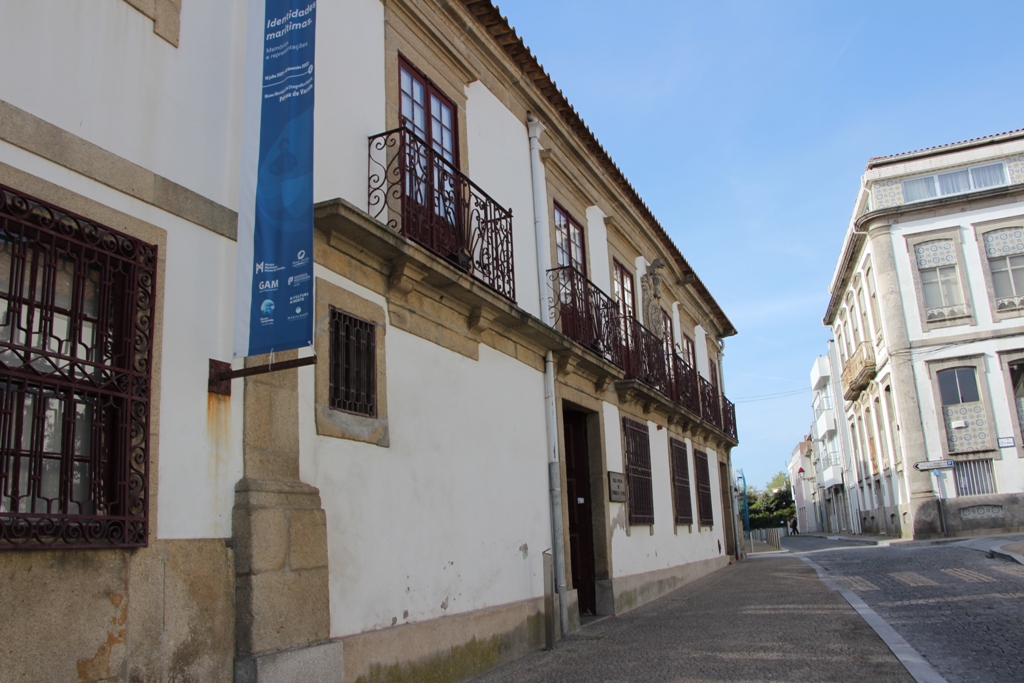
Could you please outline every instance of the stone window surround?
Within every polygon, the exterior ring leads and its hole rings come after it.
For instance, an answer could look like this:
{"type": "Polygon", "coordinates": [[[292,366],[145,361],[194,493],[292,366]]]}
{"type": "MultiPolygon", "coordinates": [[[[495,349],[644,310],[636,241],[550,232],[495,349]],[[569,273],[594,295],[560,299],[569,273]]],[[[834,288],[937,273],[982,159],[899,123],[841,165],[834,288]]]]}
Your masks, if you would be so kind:
{"type": "Polygon", "coordinates": [[[994,322],[998,322],[1003,320],[1024,317],[1024,306],[1018,309],[999,311],[996,306],[994,285],[993,285],[989,261],[984,244],[984,237],[986,233],[1004,228],[1024,226],[1024,215],[1014,217],[976,223],[971,225],[978,248],[979,257],[981,262],[987,297],[994,322]]]}
{"type": "Polygon", "coordinates": [[[317,356],[324,360],[315,366],[315,421],[318,435],[364,442],[386,448],[390,446],[387,405],[385,334],[386,330],[386,313],[383,307],[323,279],[318,276],[315,280],[315,324],[314,347],[317,356]],[[330,310],[332,306],[336,309],[372,323],[376,326],[376,418],[335,410],[330,407],[330,310]]]}
{"type": "Polygon", "coordinates": [[[948,227],[910,234],[904,237],[913,280],[916,302],[922,330],[926,332],[930,330],[965,325],[973,326],[977,325],[971,293],[965,271],[965,264],[961,225],[953,225],[948,227]],[[914,251],[918,244],[941,239],[951,239],[957,258],[957,273],[963,300],[967,311],[965,315],[950,319],[931,321],[927,321],[922,283],[914,251]]]}
{"type": "Polygon", "coordinates": [[[180,16],[183,0],[124,0],[131,6],[153,21],[153,32],[175,47],[179,46],[180,26],[180,16]]]}
{"type": "Polygon", "coordinates": [[[995,460],[1003,459],[1001,452],[997,447],[997,431],[992,408],[992,401],[988,383],[985,379],[987,375],[987,361],[984,354],[965,356],[926,361],[928,379],[932,394],[936,423],[939,428],[937,433],[942,454],[942,458],[960,461],[976,459],[982,454],[995,460]],[[945,428],[945,422],[937,374],[940,371],[959,367],[974,367],[978,387],[979,399],[985,408],[985,418],[992,427],[991,447],[968,452],[950,453],[945,428]]]}
{"type": "MultiPolygon", "coordinates": [[[[997,355],[1000,371],[1004,381],[1004,391],[1010,411],[1011,420],[1015,441],[1015,448],[1018,458],[1024,458],[1024,433],[1017,417],[1016,404],[1009,366],[1013,363],[1024,362],[1024,349],[1015,349],[1017,350],[998,351],[997,355]]],[[[1004,449],[999,449],[1000,456],[1004,449]]]]}

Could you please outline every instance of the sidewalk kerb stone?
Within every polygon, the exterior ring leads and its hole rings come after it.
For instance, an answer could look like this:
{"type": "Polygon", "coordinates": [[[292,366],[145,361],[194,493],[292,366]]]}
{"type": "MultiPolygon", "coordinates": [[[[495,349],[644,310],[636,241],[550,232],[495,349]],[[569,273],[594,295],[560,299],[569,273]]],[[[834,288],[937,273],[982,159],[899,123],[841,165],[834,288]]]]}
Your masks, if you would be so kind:
{"type": "Polygon", "coordinates": [[[814,569],[818,576],[826,586],[840,593],[853,608],[884,642],[918,683],[948,683],[900,634],[858,596],[853,592],[839,585],[837,581],[828,577],[825,571],[820,565],[801,555],[796,556],[814,569]]]}

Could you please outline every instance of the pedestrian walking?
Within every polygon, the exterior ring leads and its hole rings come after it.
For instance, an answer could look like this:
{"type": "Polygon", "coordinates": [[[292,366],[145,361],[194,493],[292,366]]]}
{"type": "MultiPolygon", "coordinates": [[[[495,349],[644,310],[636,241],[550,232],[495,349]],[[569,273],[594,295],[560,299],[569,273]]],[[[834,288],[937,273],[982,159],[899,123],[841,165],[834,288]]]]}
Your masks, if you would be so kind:
{"type": "Polygon", "coordinates": [[[792,535],[799,535],[798,524],[797,518],[795,517],[790,520],[790,529],[792,535]]]}

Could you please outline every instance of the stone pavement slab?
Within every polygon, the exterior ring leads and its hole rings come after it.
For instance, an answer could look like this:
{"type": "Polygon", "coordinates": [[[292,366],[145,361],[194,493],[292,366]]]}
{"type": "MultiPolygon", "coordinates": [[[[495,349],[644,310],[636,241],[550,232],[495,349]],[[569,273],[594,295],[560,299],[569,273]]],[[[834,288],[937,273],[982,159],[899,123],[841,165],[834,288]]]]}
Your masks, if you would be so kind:
{"type": "Polygon", "coordinates": [[[727,567],[623,615],[598,621],[559,642],[554,651],[533,653],[474,680],[478,683],[673,683],[743,681],[829,682],[833,681],[912,682],[913,678],[877,635],[837,592],[827,588],[809,566],[788,554],[763,555],[727,567]]]}
{"type": "Polygon", "coordinates": [[[820,566],[831,581],[844,584],[895,631],[949,683],[1024,681],[1024,626],[1024,566],[1013,561],[991,557],[985,551],[987,547],[1009,543],[1014,540],[993,538],[942,544],[893,544],[887,547],[811,551],[802,554],[820,566]]]}

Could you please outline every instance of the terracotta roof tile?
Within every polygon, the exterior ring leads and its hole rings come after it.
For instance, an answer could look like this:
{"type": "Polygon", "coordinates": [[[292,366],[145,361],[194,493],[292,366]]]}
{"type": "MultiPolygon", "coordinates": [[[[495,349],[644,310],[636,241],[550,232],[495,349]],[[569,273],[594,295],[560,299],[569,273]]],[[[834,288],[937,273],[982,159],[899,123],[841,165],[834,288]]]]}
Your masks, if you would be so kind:
{"type": "Polygon", "coordinates": [[[548,101],[589,151],[591,151],[659,237],[684,275],[694,275],[693,285],[699,295],[709,306],[724,336],[736,335],[736,330],[707,288],[694,271],[666,231],[611,157],[529,49],[501,13],[498,7],[488,0],[461,0],[463,4],[548,101]]]}

